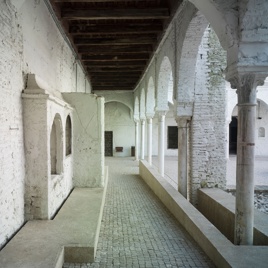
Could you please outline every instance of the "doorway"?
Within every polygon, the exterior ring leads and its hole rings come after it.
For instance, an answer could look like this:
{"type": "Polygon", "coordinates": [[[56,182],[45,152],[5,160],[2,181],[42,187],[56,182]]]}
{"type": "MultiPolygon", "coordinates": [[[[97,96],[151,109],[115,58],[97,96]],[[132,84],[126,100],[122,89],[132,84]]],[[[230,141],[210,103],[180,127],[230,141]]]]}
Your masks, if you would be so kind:
{"type": "Polygon", "coordinates": [[[231,123],[229,125],[229,154],[236,154],[237,152],[237,117],[234,117],[233,115],[231,123]]]}
{"type": "Polygon", "coordinates": [[[113,131],[105,131],[105,156],[113,156],[113,131]]]}

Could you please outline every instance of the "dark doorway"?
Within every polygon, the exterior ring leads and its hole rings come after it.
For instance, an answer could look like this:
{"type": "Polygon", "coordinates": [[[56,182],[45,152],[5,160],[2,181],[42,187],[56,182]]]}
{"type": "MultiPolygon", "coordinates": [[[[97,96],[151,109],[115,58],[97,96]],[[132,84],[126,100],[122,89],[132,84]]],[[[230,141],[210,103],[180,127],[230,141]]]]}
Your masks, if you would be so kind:
{"type": "Polygon", "coordinates": [[[229,125],[229,154],[236,154],[237,152],[237,117],[232,117],[232,120],[230,124],[229,125]]]}
{"type": "Polygon", "coordinates": [[[168,149],[178,149],[178,127],[176,126],[168,126],[168,149]]]}
{"type": "Polygon", "coordinates": [[[111,131],[105,131],[105,156],[113,156],[113,132],[111,131]]]}

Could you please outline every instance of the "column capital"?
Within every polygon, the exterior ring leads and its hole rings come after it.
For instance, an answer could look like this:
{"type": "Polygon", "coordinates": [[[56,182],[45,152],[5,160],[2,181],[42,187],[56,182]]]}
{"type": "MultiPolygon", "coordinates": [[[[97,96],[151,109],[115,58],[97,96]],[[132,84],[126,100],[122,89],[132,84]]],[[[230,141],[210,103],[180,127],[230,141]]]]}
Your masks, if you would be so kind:
{"type": "Polygon", "coordinates": [[[228,80],[231,84],[231,88],[237,89],[238,100],[238,104],[251,104],[255,105],[256,103],[256,90],[257,86],[259,86],[263,85],[267,75],[266,73],[242,72],[237,72],[230,76],[229,75],[228,80]]]}
{"type": "Polygon", "coordinates": [[[146,118],[148,119],[152,119],[153,118],[155,114],[153,113],[146,113],[146,118]]]}
{"type": "Polygon", "coordinates": [[[193,114],[193,102],[179,102],[175,100],[174,103],[175,103],[175,107],[176,107],[174,112],[176,113],[175,116],[176,117],[191,117],[193,114]]]}
{"type": "Polygon", "coordinates": [[[160,116],[165,116],[166,115],[168,111],[162,110],[164,111],[157,111],[159,117],[160,116]]]}
{"type": "Polygon", "coordinates": [[[134,121],[137,125],[140,121],[139,119],[134,119],[134,121]]]}
{"type": "Polygon", "coordinates": [[[187,127],[188,122],[190,122],[192,118],[191,116],[177,116],[175,119],[177,123],[178,127],[187,127]]]}

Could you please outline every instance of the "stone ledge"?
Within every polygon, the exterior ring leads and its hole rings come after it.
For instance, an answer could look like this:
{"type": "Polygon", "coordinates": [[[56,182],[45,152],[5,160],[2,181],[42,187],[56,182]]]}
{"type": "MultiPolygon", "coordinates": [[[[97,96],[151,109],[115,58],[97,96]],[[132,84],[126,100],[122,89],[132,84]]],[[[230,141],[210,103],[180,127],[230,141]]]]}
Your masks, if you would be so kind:
{"type": "Polygon", "coordinates": [[[204,251],[214,263],[218,267],[253,268],[251,267],[265,268],[267,267],[268,259],[268,247],[262,246],[235,246],[212,224],[193,206],[162,177],[160,175],[154,167],[149,166],[146,161],[140,161],[140,175],[162,202],[168,208],[178,221],[188,232],[204,251]]]}
{"type": "Polygon", "coordinates": [[[32,267],[39,268],[61,268],[64,262],[77,263],[93,262],[94,260],[98,241],[99,233],[105,198],[107,186],[107,168],[106,171],[106,180],[104,188],[75,188],[57,215],[54,220],[29,221],[0,252],[0,268],[28,268],[32,267]]]}
{"type": "MultiPolygon", "coordinates": [[[[212,188],[204,188],[198,190],[198,197],[199,203],[198,208],[201,213],[211,222],[232,242],[234,241],[235,210],[235,197],[232,195],[220,189],[212,188]]],[[[254,214],[254,245],[268,245],[268,215],[258,211],[259,210],[255,209],[254,214]]]]}

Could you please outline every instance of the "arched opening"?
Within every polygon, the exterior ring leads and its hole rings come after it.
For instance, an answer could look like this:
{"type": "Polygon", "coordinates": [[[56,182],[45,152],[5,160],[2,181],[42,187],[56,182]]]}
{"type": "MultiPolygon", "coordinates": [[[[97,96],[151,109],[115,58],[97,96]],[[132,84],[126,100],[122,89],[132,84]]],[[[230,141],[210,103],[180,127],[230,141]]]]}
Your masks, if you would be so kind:
{"type": "Polygon", "coordinates": [[[72,125],[70,115],[68,115],[66,119],[65,134],[65,144],[66,156],[70,155],[72,152],[72,125]]]}
{"type": "Polygon", "coordinates": [[[51,173],[52,175],[61,174],[62,170],[62,164],[63,160],[62,153],[63,146],[62,145],[62,126],[61,119],[59,114],[57,114],[54,119],[51,129],[50,136],[50,155],[51,173]]]}
{"type": "Polygon", "coordinates": [[[173,103],[173,78],[172,67],[169,58],[165,56],[161,64],[160,68],[158,81],[157,96],[157,110],[160,111],[168,111],[169,109],[168,103],[169,99],[169,95],[172,100],[173,103]]]}

